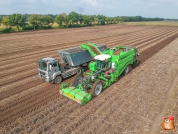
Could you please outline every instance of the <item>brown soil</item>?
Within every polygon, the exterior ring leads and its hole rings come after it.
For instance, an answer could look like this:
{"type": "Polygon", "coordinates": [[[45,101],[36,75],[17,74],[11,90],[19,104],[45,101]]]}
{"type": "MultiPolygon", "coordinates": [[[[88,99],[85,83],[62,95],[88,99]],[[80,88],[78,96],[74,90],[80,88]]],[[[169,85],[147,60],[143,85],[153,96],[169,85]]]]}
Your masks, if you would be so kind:
{"type": "MultiPolygon", "coordinates": [[[[141,65],[160,50],[166,46],[176,38],[178,37],[178,27],[164,27],[142,26],[123,26],[113,25],[111,26],[104,26],[74,29],[49,30],[43,31],[19,33],[7,34],[2,34],[0,40],[0,73],[1,77],[0,86],[0,124],[2,127],[2,133],[8,133],[12,132],[21,133],[27,133],[54,132],[59,133],[59,129],[65,133],[78,132],[84,131],[87,133],[93,132],[100,133],[109,133],[113,132],[117,133],[119,131],[123,133],[130,130],[129,129],[125,130],[120,127],[127,124],[121,124],[121,122],[116,118],[120,114],[124,115],[128,114],[132,114],[134,115],[144,109],[144,105],[141,105],[138,110],[132,106],[135,98],[141,99],[142,95],[136,94],[140,91],[129,92],[121,86],[118,91],[117,83],[106,90],[100,95],[84,106],[80,106],[76,103],[64,97],[59,95],[59,91],[60,85],[52,85],[38,79],[37,65],[36,63],[38,59],[47,56],[51,56],[60,60],[57,51],[60,50],[78,46],[82,43],[89,41],[99,44],[106,44],[107,46],[122,45],[128,45],[137,46],[140,50],[140,57],[141,65]],[[122,99],[124,96],[124,104],[122,99]],[[121,111],[123,107],[125,110],[121,111]],[[109,103],[104,103],[108,101],[109,103]]],[[[132,79],[138,80],[136,73],[135,75],[135,70],[132,71],[136,78],[123,77],[118,83],[123,82],[123,87],[128,81],[131,85],[132,79]]],[[[136,68],[138,74],[145,72],[141,67],[136,68]]],[[[131,119],[126,119],[130,121],[127,125],[131,128],[131,119]]],[[[71,78],[65,80],[65,82],[70,82],[71,78]]],[[[145,91],[145,95],[148,92],[144,90],[145,91]]],[[[133,83],[134,86],[137,86],[133,83]]]]}
{"type": "Polygon", "coordinates": [[[170,108],[168,106],[172,97],[172,94],[176,92],[175,90],[177,85],[178,87],[178,72],[177,72],[171,83],[169,87],[169,91],[167,93],[165,97],[164,103],[162,104],[163,106],[162,112],[156,117],[153,124],[152,125],[151,130],[151,134],[153,134],[158,133],[158,129],[159,130],[157,126],[162,122],[162,118],[167,116],[165,116],[166,111],[170,108]]]}

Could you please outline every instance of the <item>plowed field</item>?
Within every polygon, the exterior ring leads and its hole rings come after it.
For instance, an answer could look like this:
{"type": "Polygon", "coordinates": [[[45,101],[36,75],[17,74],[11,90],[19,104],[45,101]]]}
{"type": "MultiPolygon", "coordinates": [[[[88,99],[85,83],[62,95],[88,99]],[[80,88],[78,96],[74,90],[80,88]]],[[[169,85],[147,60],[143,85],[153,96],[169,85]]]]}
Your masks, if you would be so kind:
{"type": "MultiPolygon", "coordinates": [[[[177,49],[178,44],[174,43],[172,47],[166,46],[178,37],[178,27],[139,26],[123,26],[113,25],[111,26],[102,26],[82,28],[70,29],[51,30],[5,34],[0,35],[0,119],[1,133],[56,133],[117,133],[132,133],[147,133],[151,130],[148,129],[152,127],[150,123],[160,111],[163,97],[163,94],[167,92],[166,86],[169,86],[170,82],[176,74],[175,62],[177,63],[178,50],[177,49]],[[46,56],[51,56],[60,60],[57,52],[58,50],[78,46],[82,43],[86,43],[88,41],[94,42],[100,44],[106,44],[108,47],[116,45],[130,45],[138,47],[140,50],[140,66],[136,68],[126,76],[122,77],[119,81],[104,91],[97,97],[85,105],[81,106],[69,99],[59,95],[59,91],[60,85],[49,84],[38,79],[37,60],[46,56]],[[162,53],[157,54],[160,49],[162,53]],[[165,73],[165,78],[161,76],[165,73]],[[157,56],[159,58],[155,58],[153,55],[157,56]],[[164,65],[163,69],[161,68],[162,64],[164,65]],[[156,85],[157,89],[153,89],[156,85]],[[172,54],[173,52],[173,56],[168,56],[172,54]],[[161,88],[166,90],[162,91],[161,88]]],[[[69,81],[72,79],[70,78],[63,81],[69,81]]]]}

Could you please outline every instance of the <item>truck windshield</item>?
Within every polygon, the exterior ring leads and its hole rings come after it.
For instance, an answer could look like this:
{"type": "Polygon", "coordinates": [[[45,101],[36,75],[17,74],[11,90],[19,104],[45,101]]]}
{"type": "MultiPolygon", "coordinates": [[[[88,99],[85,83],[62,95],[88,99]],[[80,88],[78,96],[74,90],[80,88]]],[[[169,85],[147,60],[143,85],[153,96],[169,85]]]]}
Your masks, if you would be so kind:
{"type": "Polygon", "coordinates": [[[46,62],[42,61],[39,61],[39,69],[46,71],[47,70],[47,66],[46,62]]]}

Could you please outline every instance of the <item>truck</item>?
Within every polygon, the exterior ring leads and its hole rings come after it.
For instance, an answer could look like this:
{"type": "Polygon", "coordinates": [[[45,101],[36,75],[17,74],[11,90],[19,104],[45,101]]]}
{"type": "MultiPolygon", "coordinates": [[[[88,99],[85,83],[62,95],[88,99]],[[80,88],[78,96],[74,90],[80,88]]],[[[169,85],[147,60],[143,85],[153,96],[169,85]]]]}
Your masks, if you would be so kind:
{"type": "MultiPolygon", "coordinates": [[[[131,68],[135,68],[138,64],[139,63],[138,59],[139,55],[139,49],[131,46],[116,46],[111,48],[107,48],[106,50],[102,52],[98,50],[96,51],[92,50],[92,48],[86,45],[81,46],[87,50],[92,54],[90,55],[95,55],[94,57],[94,61],[90,62],[89,67],[89,71],[87,71],[81,74],[77,74],[70,83],[62,83],[61,87],[59,91],[61,95],[65,96],[77,102],[82,105],[86,104],[86,103],[92,99],[92,97],[98,96],[101,92],[112,84],[117,81],[119,76],[128,74],[131,68]]],[[[93,47],[95,47],[96,48],[97,47],[93,45],[93,47]]]]}
{"type": "MultiPolygon", "coordinates": [[[[59,50],[58,53],[62,61],[62,63],[59,62],[58,59],[57,59],[50,57],[45,57],[39,60],[38,61],[38,70],[39,78],[42,79],[47,82],[52,83],[58,84],[61,83],[62,80],[76,74],[80,74],[82,70],[82,68],[88,66],[89,62],[95,59],[93,57],[91,54],[88,50],[81,47],[76,47],[74,48],[67,49],[61,50],[59,50]]],[[[95,44],[97,49],[102,52],[103,51],[105,51],[106,47],[106,45],[102,44],[95,44]]],[[[94,43],[89,42],[85,44],[82,45],[89,46],[90,46],[94,44],[94,43]]]]}

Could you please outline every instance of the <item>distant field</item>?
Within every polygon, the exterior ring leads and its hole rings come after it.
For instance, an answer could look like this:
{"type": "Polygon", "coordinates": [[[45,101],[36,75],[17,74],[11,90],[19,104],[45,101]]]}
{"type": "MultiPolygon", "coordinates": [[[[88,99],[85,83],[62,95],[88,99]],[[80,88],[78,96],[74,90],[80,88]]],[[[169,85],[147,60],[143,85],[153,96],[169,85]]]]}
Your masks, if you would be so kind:
{"type": "Polygon", "coordinates": [[[124,25],[122,24],[127,25],[149,25],[162,26],[178,26],[178,21],[152,21],[148,22],[128,22],[118,23],[120,24],[124,25]]]}

